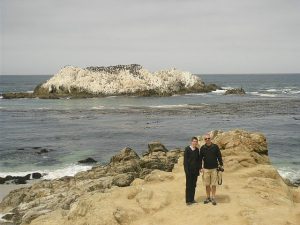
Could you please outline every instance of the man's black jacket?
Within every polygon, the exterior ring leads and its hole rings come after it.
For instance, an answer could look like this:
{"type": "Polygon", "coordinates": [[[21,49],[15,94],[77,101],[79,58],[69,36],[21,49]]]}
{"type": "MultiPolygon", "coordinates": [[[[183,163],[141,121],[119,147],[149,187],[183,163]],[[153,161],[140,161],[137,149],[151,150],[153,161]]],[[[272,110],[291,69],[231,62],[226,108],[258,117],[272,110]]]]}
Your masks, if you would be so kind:
{"type": "Polygon", "coordinates": [[[222,167],[223,166],[223,162],[221,153],[219,148],[218,145],[212,143],[209,147],[205,143],[200,149],[200,162],[201,168],[209,169],[213,169],[218,168],[219,163],[222,167]],[[202,164],[202,159],[204,163],[202,164]]]}

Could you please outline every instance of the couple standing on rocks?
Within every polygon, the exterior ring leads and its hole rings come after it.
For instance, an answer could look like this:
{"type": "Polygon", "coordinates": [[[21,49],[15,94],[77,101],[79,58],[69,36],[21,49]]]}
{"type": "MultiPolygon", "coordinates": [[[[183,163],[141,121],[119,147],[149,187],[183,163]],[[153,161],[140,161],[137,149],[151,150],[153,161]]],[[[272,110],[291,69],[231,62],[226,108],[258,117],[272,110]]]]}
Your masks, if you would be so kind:
{"type": "Polygon", "coordinates": [[[224,171],[223,166],[223,162],[221,153],[219,147],[215,144],[211,142],[211,138],[209,134],[206,134],[204,138],[205,143],[199,150],[198,145],[198,138],[194,136],[191,140],[191,145],[185,148],[184,157],[184,167],[186,178],[186,204],[190,205],[194,203],[198,203],[194,200],[195,190],[198,176],[202,173],[202,179],[204,184],[206,188],[206,193],[207,197],[204,201],[204,205],[210,202],[214,205],[217,204],[215,199],[216,191],[216,186],[218,178],[218,171],[224,171]]]}

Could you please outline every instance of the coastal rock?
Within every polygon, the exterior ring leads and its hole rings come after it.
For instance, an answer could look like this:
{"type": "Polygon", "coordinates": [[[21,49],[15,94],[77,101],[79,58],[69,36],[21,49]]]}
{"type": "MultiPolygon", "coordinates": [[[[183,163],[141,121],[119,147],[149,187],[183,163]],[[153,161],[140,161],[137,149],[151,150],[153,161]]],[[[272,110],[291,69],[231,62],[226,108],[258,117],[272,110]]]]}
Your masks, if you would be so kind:
{"type": "Polygon", "coordinates": [[[174,69],[163,70],[152,73],[141,66],[136,64],[131,64],[129,65],[122,65],[103,67],[92,67],[82,68],[70,66],[63,67],[60,71],[47,81],[39,85],[35,88],[33,93],[7,93],[3,94],[3,98],[23,98],[25,97],[32,98],[36,97],[41,98],[51,98],[51,99],[68,97],[73,98],[82,98],[125,95],[133,96],[169,96],[175,94],[179,94],[205,92],[210,92],[218,89],[219,87],[213,84],[206,85],[200,78],[190,73],[174,69]]]}
{"type": "Polygon", "coordinates": [[[37,152],[36,153],[38,154],[42,154],[47,153],[50,151],[47,149],[43,148],[41,149],[37,152]]]}
{"type": "Polygon", "coordinates": [[[141,167],[149,170],[144,170],[144,176],[147,175],[147,172],[151,172],[153,170],[161,170],[170,172],[173,168],[175,163],[177,163],[178,158],[183,154],[182,150],[178,149],[173,150],[169,151],[166,147],[159,142],[153,142],[148,144],[148,150],[144,155],[140,162],[141,167]]]}
{"type": "MultiPolygon", "coordinates": [[[[221,151],[225,161],[227,169],[234,170],[238,168],[245,167],[250,167],[254,166],[258,164],[268,164],[270,163],[268,155],[268,151],[266,139],[264,135],[260,133],[256,132],[249,132],[242,130],[235,130],[227,132],[219,131],[211,131],[210,135],[212,139],[212,142],[218,145],[221,151]]],[[[204,145],[203,137],[199,135],[199,146],[204,145]]]]}
{"type": "Polygon", "coordinates": [[[155,152],[168,152],[168,151],[164,145],[159,142],[151,142],[153,143],[149,143],[148,146],[148,152],[149,154],[153,154],[155,152]]]}
{"type": "Polygon", "coordinates": [[[78,163],[87,164],[94,163],[98,162],[94,159],[89,157],[83,160],[79,160],[78,163]]]}
{"type": "Polygon", "coordinates": [[[40,179],[42,176],[42,174],[37,172],[33,173],[32,174],[32,179],[40,179]]]}
{"type": "Polygon", "coordinates": [[[31,175],[32,174],[28,174],[24,176],[11,176],[9,175],[4,178],[1,178],[0,176],[0,184],[10,183],[19,184],[26,184],[26,181],[30,179],[31,175]]]}
{"type": "Polygon", "coordinates": [[[234,89],[229,89],[225,91],[224,95],[233,95],[231,94],[240,95],[245,95],[246,93],[244,89],[242,88],[236,88],[234,89]]]}
{"type": "Polygon", "coordinates": [[[120,174],[114,177],[113,180],[112,184],[120,187],[125,187],[130,185],[131,183],[135,178],[135,176],[134,175],[130,173],[125,173],[127,174],[120,174]]]}
{"type": "Polygon", "coordinates": [[[113,156],[110,161],[110,164],[122,163],[126,161],[135,160],[139,160],[140,158],[136,152],[132,149],[128,147],[122,149],[119,153],[113,156]]]}

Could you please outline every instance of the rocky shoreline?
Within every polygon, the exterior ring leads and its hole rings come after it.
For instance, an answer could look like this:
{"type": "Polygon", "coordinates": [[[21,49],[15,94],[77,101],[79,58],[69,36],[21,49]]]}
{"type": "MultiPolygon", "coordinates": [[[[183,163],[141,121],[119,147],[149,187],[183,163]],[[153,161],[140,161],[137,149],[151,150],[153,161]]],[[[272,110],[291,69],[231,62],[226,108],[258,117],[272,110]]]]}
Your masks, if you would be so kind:
{"type": "Polygon", "coordinates": [[[198,77],[188,72],[180,71],[176,69],[163,70],[152,73],[145,69],[141,65],[135,64],[131,64],[129,65],[122,65],[103,67],[88,67],[83,69],[78,67],[68,66],[65,67],[47,81],[37,86],[32,93],[6,93],[2,94],[3,99],[22,98],[37,98],[46,99],[69,98],[88,98],[95,97],[118,96],[170,96],[175,94],[198,93],[207,93],[221,88],[214,84],[206,84],[198,77]]]}
{"type": "MultiPolygon", "coordinates": [[[[300,188],[288,186],[269,161],[267,143],[264,134],[237,130],[227,132],[217,131],[210,132],[214,142],[220,146],[224,160],[225,172],[223,176],[224,185],[219,188],[219,205],[213,211],[217,216],[213,221],[209,210],[200,204],[190,208],[184,204],[184,175],[182,165],[182,157],[183,151],[179,149],[168,150],[160,142],[150,143],[147,150],[141,158],[133,149],[125,148],[111,158],[110,162],[104,166],[94,166],[91,170],[79,173],[72,177],[65,177],[53,180],[44,180],[36,183],[31,186],[11,191],[0,204],[0,211],[5,214],[6,224],[30,224],[34,225],[49,224],[83,225],[116,224],[177,224],[243,224],[252,225],[257,224],[296,225],[299,218],[300,200],[300,188]],[[197,216],[200,209],[201,217],[197,216]]],[[[197,194],[199,202],[204,195],[204,189],[198,183],[197,194]]]]}

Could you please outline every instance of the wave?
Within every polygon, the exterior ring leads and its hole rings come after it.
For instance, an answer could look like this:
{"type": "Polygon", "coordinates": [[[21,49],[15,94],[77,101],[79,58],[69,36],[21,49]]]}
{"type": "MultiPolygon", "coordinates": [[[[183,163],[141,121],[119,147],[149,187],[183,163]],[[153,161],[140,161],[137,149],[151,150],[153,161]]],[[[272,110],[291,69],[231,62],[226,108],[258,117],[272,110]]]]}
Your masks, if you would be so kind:
{"type": "Polygon", "coordinates": [[[285,88],[280,88],[278,89],[274,88],[263,90],[261,91],[270,93],[285,94],[299,94],[300,92],[300,90],[298,88],[294,87],[283,87],[285,88]]]}
{"type": "Polygon", "coordinates": [[[289,179],[292,182],[294,182],[300,179],[300,170],[298,169],[299,170],[289,167],[281,167],[277,169],[279,170],[278,171],[280,175],[284,178],[285,178],[289,179]]]}
{"type": "Polygon", "coordinates": [[[264,97],[276,97],[279,95],[275,94],[269,94],[265,93],[253,92],[248,92],[252,95],[254,95],[264,97]]]}
{"type": "Polygon", "coordinates": [[[52,108],[44,107],[38,107],[40,108],[36,108],[36,110],[50,110],[52,108]]]}
{"type": "Polygon", "coordinates": [[[61,168],[49,170],[40,170],[21,172],[0,172],[0,177],[6,177],[7,175],[16,176],[24,176],[31,173],[38,172],[45,175],[41,178],[44,180],[55,179],[60,178],[66,176],[73,176],[79,172],[86,171],[92,168],[92,166],[90,165],[86,165],[72,164],[68,165],[68,166],[61,168]]]}
{"type": "Polygon", "coordinates": [[[219,94],[223,94],[227,91],[225,90],[221,90],[219,89],[215,91],[212,91],[212,93],[219,94]]]}
{"type": "Polygon", "coordinates": [[[97,106],[92,107],[92,109],[96,109],[97,110],[101,109],[105,109],[105,106],[101,105],[97,106]]]}
{"type": "Polygon", "coordinates": [[[300,91],[292,91],[289,93],[296,94],[300,94],[300,91]]]}
{"type": "MultiPolygon", "coordinates": [[[[200,96],[207,95],[207,93],[189,93],[184,95],[188,96],[200,96]]],[[[175,96],[181,96],[179,95],[172,95],[175,96]]]]}
{"type": "Polygon", "coordinates": [[[274,89],[268,89],[264,91],[269,92],[278,92],[282,90],[274,89]]]}
{"type": "Polygon", "coordinates": [[[179,104],[175,105],[153,105],[148,107],[151,108],[160,108],[165,109],[180,108],[201,108],[205,106],[203,105],[209,105],[207,104],[196,105],[190,104],[179,104]]]}

